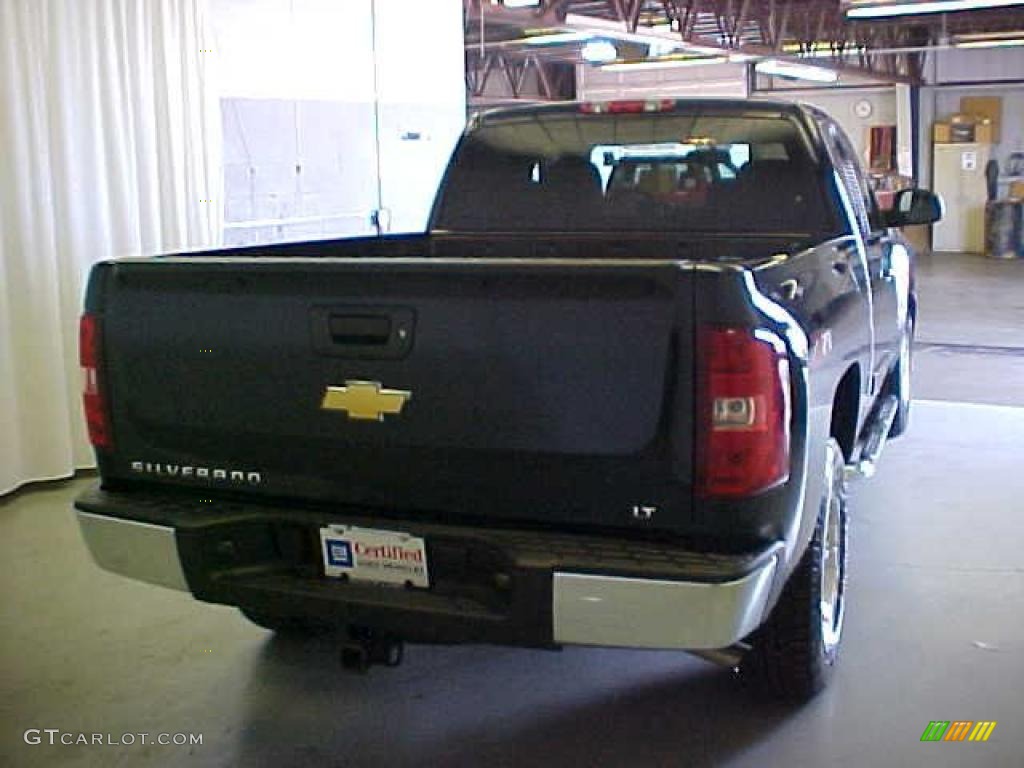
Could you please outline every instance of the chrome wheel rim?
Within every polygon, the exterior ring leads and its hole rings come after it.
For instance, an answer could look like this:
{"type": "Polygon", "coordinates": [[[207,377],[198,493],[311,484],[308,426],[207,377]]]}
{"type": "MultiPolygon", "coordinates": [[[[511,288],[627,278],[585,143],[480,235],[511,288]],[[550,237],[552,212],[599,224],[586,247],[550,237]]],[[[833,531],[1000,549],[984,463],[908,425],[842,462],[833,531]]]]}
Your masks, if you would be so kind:
{"type": "Polygon", "coordinates": [[[823,538],[821,550],[821,569],[820,611],[823,642],[826,655],[831,655],[839,642],[842,630],[844,607],[845,555],[845,524],[843,504],[838,483],[842,483],[841,464],[835,460],[835,448],[830,446],[827,459],[826,496],[823,511],[823,538]]]}

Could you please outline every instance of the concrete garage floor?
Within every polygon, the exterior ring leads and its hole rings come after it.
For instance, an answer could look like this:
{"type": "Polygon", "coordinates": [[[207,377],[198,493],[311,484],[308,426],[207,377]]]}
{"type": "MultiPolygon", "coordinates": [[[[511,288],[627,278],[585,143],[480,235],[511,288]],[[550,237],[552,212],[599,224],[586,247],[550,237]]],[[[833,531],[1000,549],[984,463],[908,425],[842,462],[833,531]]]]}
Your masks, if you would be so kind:
{"type": "MultiPolygon", "coordinates": [[[[725,671],[681,653],[572,648],[559,653],[481,647],[408,649],[405,666],[357,677],[340,673],[335,647],[322,640],[287,642],[249,624],[231,609],[197,604],[183,594],[141,585],[101,572],[88,561],[69,510],[71,498],[91,479],[49,485],[0,502],[0,766],[416,766],[599,765],[622,766],[1021,766],[1024,762],[1024,559],[1024,474],[1018,467],[1024,440],[1024,408],[934,401],[916,403],[911,433],[888,448],[877,477],[853,488],[851,597],[841,668],[832,687],[802,709],[758,702],[725,671]],[[202,746],[57,746],[25,744],[23,733],[34,728],[86,734],[202,733],[202,746]],[[929,720],[997,720],[989,743],[919,743],[929,720]]],[[[1022,387],[1024,265],[937,255],[923,264],[920,338],[938,349],[918,354],[917,389],[931,399],[1023,404],[1022,387]],[[971,346],[970,353],[945,351],[949,343],[971,346]]]]}
{"type": "Polygon", "coordinates": [[[959,254],[934,254],[918,260],[919,321],[915,353],[915,396],[919,398],[1024,406],[1024,260],[999,260],[959,254]]]}

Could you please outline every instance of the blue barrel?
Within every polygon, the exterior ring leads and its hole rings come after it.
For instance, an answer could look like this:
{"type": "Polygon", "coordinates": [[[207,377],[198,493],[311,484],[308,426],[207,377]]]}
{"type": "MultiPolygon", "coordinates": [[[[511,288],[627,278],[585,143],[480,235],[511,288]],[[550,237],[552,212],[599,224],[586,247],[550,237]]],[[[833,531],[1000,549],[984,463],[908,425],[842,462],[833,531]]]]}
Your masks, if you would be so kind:
{"type": "Polygon", "coordinates": [[[1024,200],[1016,200],[1017,208],[1017,256],[1024,259],[1024,200]]]}
{"type": "Polygon", "coordinates": [[[1008,259],[1024,256],[1024,245],[1021,240],[1024,235],[1024,202],[1013,200],[997,200],[986,203],[985,230],[986,238],[986,253],[989,257],[1008,259]]]}

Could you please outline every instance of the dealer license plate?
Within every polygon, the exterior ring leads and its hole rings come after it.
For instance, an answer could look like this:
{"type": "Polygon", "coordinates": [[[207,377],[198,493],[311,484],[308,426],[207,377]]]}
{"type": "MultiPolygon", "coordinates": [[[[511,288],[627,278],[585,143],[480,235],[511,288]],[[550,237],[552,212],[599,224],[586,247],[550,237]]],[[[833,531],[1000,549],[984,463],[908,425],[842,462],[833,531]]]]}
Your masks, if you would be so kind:
{"type": "Polygon", "coordinates": [[[424,539],[403,533],[341,525],[332,525],[320,529],[321,546],[325,576],[335,578],[346,576],[351,580],[396,585],[410,585],[425,588],[429,586],[429,577],[424,539]]]}

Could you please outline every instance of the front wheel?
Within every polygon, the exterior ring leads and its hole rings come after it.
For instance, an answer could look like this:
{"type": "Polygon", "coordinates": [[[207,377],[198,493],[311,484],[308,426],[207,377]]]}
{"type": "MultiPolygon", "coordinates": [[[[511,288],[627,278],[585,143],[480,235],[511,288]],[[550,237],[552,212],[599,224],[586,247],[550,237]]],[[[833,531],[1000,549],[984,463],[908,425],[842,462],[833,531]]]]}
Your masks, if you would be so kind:
{"type": "Polygon", "coordinates": [[[824,493],[814,534],[797,567],[791,575],[777,604],[765,624],[750,637],[752,648],[741,663],[740,672],[775,696],[791,700],[807,700],[825,687],[833,673],[839,650],[845,614],[847,563],[847,505],[844,476],[845,459],[837,441],[831,438],[827,444],[824,471],[824,493]]]}

